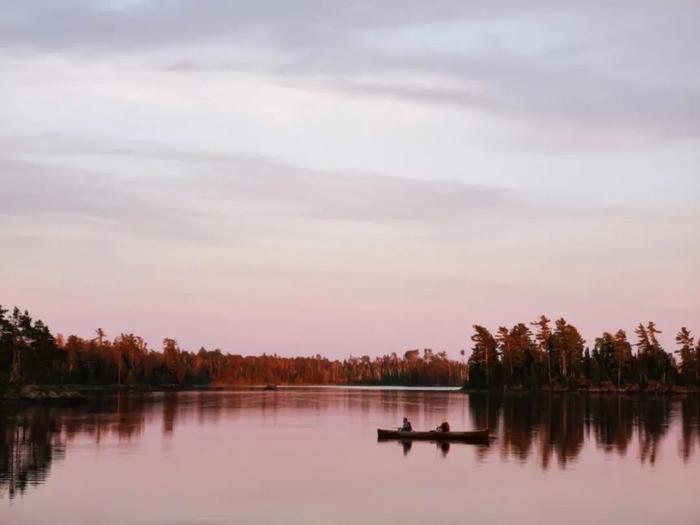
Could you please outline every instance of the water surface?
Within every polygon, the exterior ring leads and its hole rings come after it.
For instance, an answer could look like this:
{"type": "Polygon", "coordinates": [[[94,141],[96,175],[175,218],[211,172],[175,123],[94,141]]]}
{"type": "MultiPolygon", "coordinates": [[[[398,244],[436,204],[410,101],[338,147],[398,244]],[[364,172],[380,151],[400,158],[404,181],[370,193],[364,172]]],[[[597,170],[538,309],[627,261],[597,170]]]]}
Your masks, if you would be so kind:
{"type": "Polygon", "coordinates": [[[87,407],[4,407],[0,408],[0,524],[66,523],[201,524],[457,523],[502,524],[700,524],[699,398],[556,395],[464,395],[459,392],[329,388],[301,388],[272,391],[200,392],[133,394],[96,398],[87,407]],[[398,426],[406,414],[417,429],[430,429],[446,417],[455,429],[494,428],[495,440],[489,445],[377,442],[375,428],[398,426]]]}

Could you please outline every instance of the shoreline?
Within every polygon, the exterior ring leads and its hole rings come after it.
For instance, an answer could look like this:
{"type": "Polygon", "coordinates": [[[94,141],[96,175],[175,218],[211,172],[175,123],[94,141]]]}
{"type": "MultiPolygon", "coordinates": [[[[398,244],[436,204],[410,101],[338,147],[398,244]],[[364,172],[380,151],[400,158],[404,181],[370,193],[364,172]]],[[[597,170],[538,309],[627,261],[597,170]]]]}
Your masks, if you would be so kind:
{"type": "Polygon", "coordinates": [[[647,389],[633,388],[624,388],[620,389],[614,388],[597,387],[570,389],[554,388],[538,388],[534,389],[520,388],[505,388],[483,389],[462,387],[459,392],[467,393],[518,394],[535,394],[539,393],[554,394],[604,394],[634,396],[640,396],[653,395],[657,396],[664,395],[696,395],[700,393],[700,388],[696,387],[674,386],[668,387],[647,389]]]}
{"type": "Polygon", "coordinates": [[[10,387],[0,398],[0,403],[21,404],[41,404],[64,405],[79,405],[88,403],[88,398],[76,389],[67,386],[59,385],[25,385],[20,387],[10,387]]]}
{"type": "Polygon", "coordinates": [[[330,385],[308,384],[275,385],[274,390],[268,385],[248,385],[235,384],[231,385],[161,385],[157,386],[147,385],[28,385],[8,390],[0,399],[0,403],[71,405],[87,404],[91,398],[126,393],[208,392],[225,391],[259,391],[276,392],[280,389],[305,388],[339,388],[396,391],[405,390],[412,391],[423,390],[469,394],[521,395],[549,394],[606,395],[643,397],[648,396],[683,396],[700,394],[700,389],[693,387],[670,387],[650,389],[623,389],[595,387],[574,389],[548,388],[529,389],[519,388],[479,389],[475,388],[435,386],[356,384],[338,384],[330,385]]]}

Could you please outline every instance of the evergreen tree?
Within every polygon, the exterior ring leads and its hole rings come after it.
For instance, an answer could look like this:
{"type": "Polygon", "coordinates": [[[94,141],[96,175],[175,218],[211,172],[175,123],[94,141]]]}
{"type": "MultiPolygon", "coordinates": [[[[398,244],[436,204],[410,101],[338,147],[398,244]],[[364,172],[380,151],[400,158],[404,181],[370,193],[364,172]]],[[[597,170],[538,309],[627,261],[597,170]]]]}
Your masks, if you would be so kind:
{"type": "Polygon", "coordinates": [[[615,343],[613,335],[608,332],[604,332],[600,337],[596,338],[594,346],[594,358],[596,362],[596,369],[597,375],[595,383],[598,384],[605,382],[612,381],[615,367],[615,343]]]}
{"type": "Polygon", "coordinates": [[[531,332],[527,326],[520,322],[509,330],[503,326],[499,327],[496,337],[498,344],[498,349],[502,362],[502,370],[505,384],[510,385],[516,384],[521,385],[527,380],[525,378],[527,362],[532,350],[531,332]]]}
{"type": "Polygon", "coordinates": [[[680,374],[683,380],[684,384],[689,385],[693,384],[697,378],[697,362],[696,349],[694,346],[694,338],[691,333],[686,327],[682,327],[676,336],[676,342],[679,348],[676,352],[680,358],[680,374]]]}
{"type": "Polygon", "coordinates": [[[627,339],[627,333],[623,330],[618,330],[614,337],[613,343],[614,367],[617,379],[617,386],[619,390],[622,385],[622,381],[625,373],[628,372],[632,361],[632,357],[631,346],[627,339]]]}
{"type": "Polygon", "coordinates": [[[551,340],[552,332],[549,325],[550,321],[545,315],[541,315],[539,319],[531,323],[531,325],[536,327],[535,338],[537,342],[538,356],[538,361],[544,359],[546,364],[548,383],[550,386],[552,383],[551,356],[551,340]]]}
{"type": "Polygon", "coordinates": [[[498,363],[498,357],[497,342],[488,329],[480,325],[473,325],[475,333],[470,337],[474,344],[472,349],[472,353],[469,359],[469,377],[470,385],[474,387],[483,387],[490,388],[496,385],[497,376],[495,377],[496,368],[498,363]]]}
{"type": "Polygon", "coordinates": [[[641,322],[634,331],[637,336],[637,344],[636,342],[638,358],[639,378],[640,386],[644,387],[648,381],[649,355],[653,352],[653,347],[651,343],[646,329],[641,322]]]}

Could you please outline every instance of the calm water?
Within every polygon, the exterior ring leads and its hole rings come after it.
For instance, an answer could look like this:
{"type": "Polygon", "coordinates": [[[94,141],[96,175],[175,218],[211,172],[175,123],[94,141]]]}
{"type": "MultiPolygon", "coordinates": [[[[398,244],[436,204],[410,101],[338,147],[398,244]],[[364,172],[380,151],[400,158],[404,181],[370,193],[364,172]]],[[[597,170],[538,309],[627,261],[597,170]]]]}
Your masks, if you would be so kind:
{"type": "Polygon", "coordinates": [[[86,523],[173,524],[327,524],[340,523],[465,524],[645,524],[700,524],[700,410],[697,396],[682,399],[599,396],[489,396],[440,391],[333,389],[282,389],[278,391],[207,392],[127,395],[97,399],[88,408],[0,408],[0,524],[86,523]],[[418,429],[433,427],[447,417],[455,430],[491,426],[497,437],[489,446],[453,444],[446,449],[433,443],[376,442],[376,428],[398,426],[406,414],[418,429]]]}

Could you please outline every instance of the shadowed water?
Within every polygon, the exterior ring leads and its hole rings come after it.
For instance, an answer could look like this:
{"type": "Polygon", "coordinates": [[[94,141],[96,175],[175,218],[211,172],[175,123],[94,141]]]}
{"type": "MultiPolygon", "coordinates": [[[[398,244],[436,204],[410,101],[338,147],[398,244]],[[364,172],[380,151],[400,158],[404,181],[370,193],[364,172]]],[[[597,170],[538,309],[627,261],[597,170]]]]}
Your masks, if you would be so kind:
{"type": "Polygon", "coordinates": [[[574,395],[465,395],[458,392],[337,388],[297,388],[274,391],[198,392],[131,394],[96,398],[86,407],[1,407],[0,415],[0,523],[24,524],[49,523],[211,524],[444,523],[600,524],[700,524],[700,461],[698,457],[700,406],[696,395],[681,398],[574,395]],[[455,430],[490,427],[496,437],[490,445],[377,442],[376,427],[397,427],[406,414],[416,429],[431,429],[446,417],[455,430]]]}

